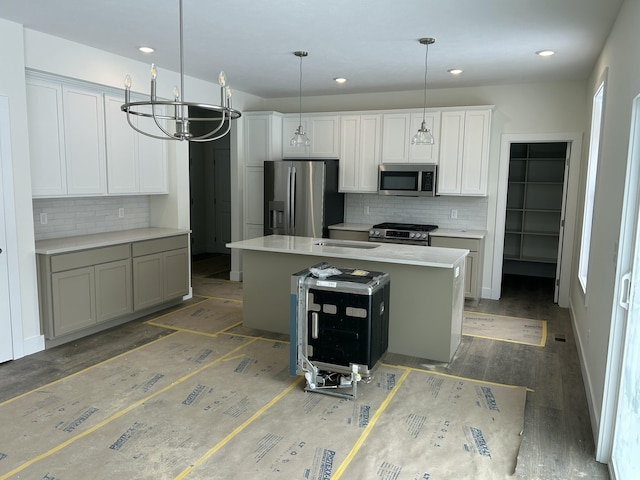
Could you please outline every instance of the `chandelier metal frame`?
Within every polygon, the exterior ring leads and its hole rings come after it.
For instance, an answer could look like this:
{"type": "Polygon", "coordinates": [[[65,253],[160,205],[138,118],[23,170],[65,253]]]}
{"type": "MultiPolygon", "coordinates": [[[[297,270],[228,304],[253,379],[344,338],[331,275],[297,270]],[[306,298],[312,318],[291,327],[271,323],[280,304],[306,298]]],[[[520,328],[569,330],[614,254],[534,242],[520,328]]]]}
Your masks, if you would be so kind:
{"type": "Polygon", "coordinates": [[[229,133],[231,126],[231,121],[241,117],[241,111],[232,108],[231,101],[231,89],[226,83],[224,71],[219,74],[220,96],[220,105],[214,105],[203,103],[187,102],[182,100],[184,93],[184,50],[183,17],[183,0],[179,0],[180,48],[180,90],[174,87],[174,100],[158,100],[156,93],[156,82],[157,70],[153,63],[151,70],[151,88],[149,101],[131,101],[131,77],[127,75],[125,81],[125,103],[121,106],[121,110],[126,113],[127,121],[134,130],[148,137],[164,140],[185,140],[193,142],[206,142],[220,139],[229,133]],[[139,117],[152,118],[160,132],[153,133],[143,130],[132,122],[132,115],[139,117]],[[191,132],[190,126],[191,122],[208,122],[214,124],[210,130],[200,136],[194,136],[191,132]],[[171,132],[165,123],[175,122],[175,132],[171,132]],[[202,110],[204,115],[197,115],[195,110],[202,110]],[[169,113],[173,106],[173,114],[169,113]],[[214,116],[206,115],[213,112],[214,116]]]}

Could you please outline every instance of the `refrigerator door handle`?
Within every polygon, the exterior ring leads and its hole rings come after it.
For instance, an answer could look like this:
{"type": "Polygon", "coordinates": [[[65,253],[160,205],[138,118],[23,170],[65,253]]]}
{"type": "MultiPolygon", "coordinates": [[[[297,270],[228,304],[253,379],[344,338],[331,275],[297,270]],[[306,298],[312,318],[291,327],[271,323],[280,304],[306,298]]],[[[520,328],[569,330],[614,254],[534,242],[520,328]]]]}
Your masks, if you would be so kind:
{"type": "Polygon", "coordinates": [[[290,224],[290,235],[295,235],[296,225],[295,226],[296,212],[296,200],[295,196],[296,190],[296,167],[291,167],[290,179],[289,198],[289,206],[290,218],[289,222],[290,224]]]}

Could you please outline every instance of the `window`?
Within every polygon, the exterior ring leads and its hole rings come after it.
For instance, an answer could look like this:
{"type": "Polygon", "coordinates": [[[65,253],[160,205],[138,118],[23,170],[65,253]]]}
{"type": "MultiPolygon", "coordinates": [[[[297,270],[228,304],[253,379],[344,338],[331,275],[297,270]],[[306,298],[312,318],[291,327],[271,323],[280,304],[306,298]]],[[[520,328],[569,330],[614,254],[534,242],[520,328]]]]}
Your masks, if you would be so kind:
{"type": "Polygon", "coordinates": [[[593,98],[593,103],[587,173],[583,218],[582,235],[581,239],[578,277],[584,293],[586,293],[591,239],[594,204],[596,185],[596,178],[599,154],[605,82],[603,81],[598,88],[593,98]]]}

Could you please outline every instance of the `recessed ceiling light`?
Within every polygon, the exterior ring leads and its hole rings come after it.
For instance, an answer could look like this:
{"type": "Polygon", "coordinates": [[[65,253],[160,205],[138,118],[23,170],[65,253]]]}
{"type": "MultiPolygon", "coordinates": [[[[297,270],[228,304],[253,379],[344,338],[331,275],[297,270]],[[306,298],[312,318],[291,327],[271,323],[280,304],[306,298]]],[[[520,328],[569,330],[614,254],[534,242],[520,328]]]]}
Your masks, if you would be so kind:
{"type": "Polygon", "coordinates": [[[448,72],[449,73],[453,75],[459,75],[464,71],[461,69],[456,68],[452,69],[449,69],[448,72]]]}
{"type": "Polygon", "coordinates": [[[342,77],[336,77],[338,78],[334,78],[334,81],[339,84],[343,84],[347,82],[347,79],[342,77]]]}
{"type": "Polygon", "coordinates": [[[542,51],[538,51],[535,53],[539,56],[545,57],[554,55],[555,53],[555,51],[551,50],[540,50],[542,51]]]}
{"type": "Polygon", "coordinates": [[[146,54],[153,53],[154,51],[154,49],[150,47],[144,46],[142,46],[138,48],[139,51],[146,54]]]}

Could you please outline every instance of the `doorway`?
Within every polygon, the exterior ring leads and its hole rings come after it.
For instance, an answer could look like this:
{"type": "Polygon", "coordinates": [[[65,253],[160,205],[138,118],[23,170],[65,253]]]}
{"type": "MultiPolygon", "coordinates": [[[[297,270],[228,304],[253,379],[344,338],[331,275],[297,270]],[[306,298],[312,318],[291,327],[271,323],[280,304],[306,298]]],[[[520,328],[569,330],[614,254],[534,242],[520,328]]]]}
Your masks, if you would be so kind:
{"type": "Polygon", "coordinates": [[[569,153],[569,144],[565,142],[541,142],[519,143],[510,144],[507,202],[505,216],[505,226],[503,260],[503,282],[537,283],[547,288],[557,304],[557,290],[556,285],[561,261],[563,224],[565,197],[565,174],[569,153]]]}
{"type": "Polygon", "coordinates": [[[547,282],[551,298],[561,307],[568,307],[569,301],[570,272],[575,224],[575,218],[564,214],[576,209],[579,169],[570,169],[572,162],[580,158],[581,134],[505,134],[502,138],[500,166],[496,204],[496,215],[491,292],[491,298],[500,299],[503,281],[521,281],[528,278],[533,282],[547,282]]]}
{"type": "MultiPolygon", "coordinates": [[[[207,142],[193,142],[189,144],[190,180],[190,210],[191,238],[192,272],[206,275],[218,275],[230,269],[230,250],[225,245],[231,241],[231,219],[230,134],[218,140],[207,142]]],[[[198,125],[193,124],[194,135],[198,135],[198,125]]]]}

